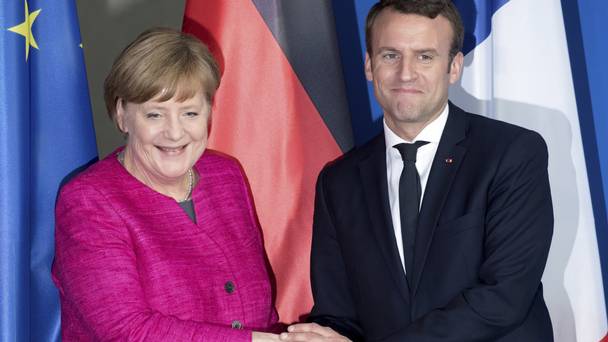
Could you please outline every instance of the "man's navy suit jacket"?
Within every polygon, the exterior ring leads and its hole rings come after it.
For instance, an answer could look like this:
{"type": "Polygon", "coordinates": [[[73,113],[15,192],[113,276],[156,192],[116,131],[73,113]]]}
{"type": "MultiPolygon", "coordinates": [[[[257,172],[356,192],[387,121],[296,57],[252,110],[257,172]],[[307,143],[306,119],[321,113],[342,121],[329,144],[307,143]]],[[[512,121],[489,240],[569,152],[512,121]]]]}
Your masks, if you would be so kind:
{"type": "Polygon", "coordinates": [[[548,158],[546,145],[539,134],[520,127],[465,112],[450,103],[448,119],[433,162],[422,203],[416,235],[414,266],[408,283],[399,257],[389,209],[384,138],[383,134],[326,166],[319,175],[316,191],[311,262],[311,277],[315,304],[311,316],[311,320],[334,329],[354,340],[379,341],[553,341],[552,328],[542,291],[541,278],[546,262],[553,230],[553,215],[547,168],[548,158]]]}

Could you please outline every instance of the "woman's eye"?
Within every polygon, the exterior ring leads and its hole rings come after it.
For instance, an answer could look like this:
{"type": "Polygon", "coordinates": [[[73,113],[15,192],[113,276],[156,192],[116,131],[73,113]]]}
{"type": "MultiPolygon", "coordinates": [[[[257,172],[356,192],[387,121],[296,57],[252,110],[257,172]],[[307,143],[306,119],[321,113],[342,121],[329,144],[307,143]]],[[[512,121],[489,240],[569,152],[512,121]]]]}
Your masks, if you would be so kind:
{"type": "Polygon", "coordinates": [[[148,113],[144,116],[146,116],[146,118],[153,119],[159,118],[161,115],[158,113],[157,113],[151,112],[153,113],[148,113]]]}

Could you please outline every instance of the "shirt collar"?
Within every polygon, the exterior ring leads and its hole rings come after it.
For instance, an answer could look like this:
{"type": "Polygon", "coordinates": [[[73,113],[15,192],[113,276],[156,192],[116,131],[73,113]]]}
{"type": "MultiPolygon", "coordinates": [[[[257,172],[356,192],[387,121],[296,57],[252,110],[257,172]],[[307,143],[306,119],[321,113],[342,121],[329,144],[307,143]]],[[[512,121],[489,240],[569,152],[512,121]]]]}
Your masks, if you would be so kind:
{"type": "Polygon", "coordinates": [[[449,105],[446,104],[440,115],[425,127],[423,129],[412,141],[408,141],[401,138],[388,127],[385,120],[383,119],[384,132],[386,148],[388,150],[392,150],[394,145],[401,143],[411,143],[420,140],[438,144],[446,124],[449,112],[449,105]]]}

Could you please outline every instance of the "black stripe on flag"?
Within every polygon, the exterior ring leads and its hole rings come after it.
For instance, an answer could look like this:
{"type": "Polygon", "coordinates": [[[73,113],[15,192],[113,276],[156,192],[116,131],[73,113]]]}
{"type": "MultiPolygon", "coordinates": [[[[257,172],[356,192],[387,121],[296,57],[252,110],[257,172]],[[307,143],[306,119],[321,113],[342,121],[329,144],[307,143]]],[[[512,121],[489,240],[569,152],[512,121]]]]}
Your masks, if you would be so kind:
{"type": "Polygon", "coordinates": [[[347,97],[338,47],[334,16],[331,1],[323,0],[252,0],[255,5],[284,52],[291,65],[331,133],[343,152],[351,149],[354,145],[351,123],[348,107],[347,97]]]}

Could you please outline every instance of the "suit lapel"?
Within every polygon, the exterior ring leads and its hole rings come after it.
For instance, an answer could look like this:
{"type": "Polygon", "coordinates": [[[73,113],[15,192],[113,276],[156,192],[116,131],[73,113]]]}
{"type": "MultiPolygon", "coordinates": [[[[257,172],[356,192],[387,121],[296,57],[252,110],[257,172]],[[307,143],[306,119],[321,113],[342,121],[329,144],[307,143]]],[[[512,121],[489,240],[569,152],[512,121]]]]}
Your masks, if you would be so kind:
{"type": "Polygon", "coordinates": [[[415,295],[426,260],[427,254],[430,247],[435,229],[438,223],[439,217],[455,176],[465,156],[466,147],[456,145],[465,138],[467,125],[466,118],[463,111],[450,103],[449,116],[433,161],[428,180],[419,217],[415,246],[413,285],[412,295],[415,295]]]}
{"type": "Polygon", "coordinates": [[[381,133],[372,144],[370,153],[361,160],[359,164],[360,173],[370,218],[372,223],[372,230],[391,274],[404,299],[409,303],[409,289],[396,244],[388,199],[388,189],[386,167],[385,146],[384,137],[381,133]]]}

